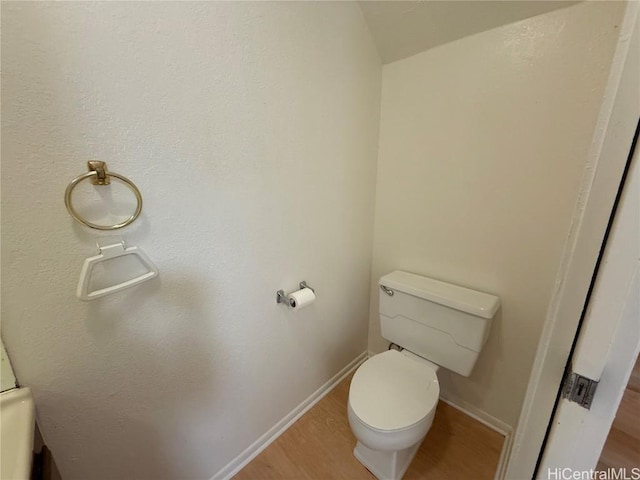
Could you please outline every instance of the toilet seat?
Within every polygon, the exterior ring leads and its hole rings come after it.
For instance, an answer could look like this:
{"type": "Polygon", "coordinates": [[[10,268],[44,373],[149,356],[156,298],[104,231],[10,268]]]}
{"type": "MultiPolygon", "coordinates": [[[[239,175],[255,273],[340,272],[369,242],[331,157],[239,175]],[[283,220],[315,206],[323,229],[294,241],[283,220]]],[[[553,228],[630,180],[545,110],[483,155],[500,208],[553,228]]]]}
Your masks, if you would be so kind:
{"type": "Polygon", "coordinates": [[[422,422],[434,412],[439,396],[439,385],[435,371],[427,364],[412,359],[395,350],[389,350],[369,358],[358,368],[351,382],[349,394],[349,407],[362,423],[370,429],[381,432],[387,432],[407,429],[422,422]]]}

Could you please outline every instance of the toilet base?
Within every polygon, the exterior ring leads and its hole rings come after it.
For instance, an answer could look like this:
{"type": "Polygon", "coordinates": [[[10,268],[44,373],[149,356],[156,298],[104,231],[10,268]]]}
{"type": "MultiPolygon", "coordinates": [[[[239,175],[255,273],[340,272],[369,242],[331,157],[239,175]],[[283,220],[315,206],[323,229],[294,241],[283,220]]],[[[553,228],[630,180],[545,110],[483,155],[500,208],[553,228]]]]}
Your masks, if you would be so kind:
{"type": "Polygon", "coordinates": [[[379,480],[401,480],[418,450],[422,442],[422,440],[415,445],[402,450],[394,451],[388,451],[372,450],[358,441],[353,453],[356,458],[379,480]]]}

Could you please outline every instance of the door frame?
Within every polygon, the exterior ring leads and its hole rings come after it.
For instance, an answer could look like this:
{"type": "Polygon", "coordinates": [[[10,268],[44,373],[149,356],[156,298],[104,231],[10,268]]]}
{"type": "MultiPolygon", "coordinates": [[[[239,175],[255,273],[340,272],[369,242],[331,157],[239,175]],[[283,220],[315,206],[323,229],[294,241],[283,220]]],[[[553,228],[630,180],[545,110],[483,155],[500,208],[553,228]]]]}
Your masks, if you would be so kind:
{"type": "Polygon", "coordinates": [[[519,421],[515,431],[503,478],[517,480],[532,479],[554,409],[558,393],[575,338],[620,183],[640,113],[640,70],[637,40],[639,23],[640,2],[628,1],[602,104],[587,161],[580,191],[562,258],[553,294],[548,309],[519,421]]]}
{"type": "MultiPolygon", "coordinates": [[[[535,478],[573,478],[574,472],[590,472],[595,470],[640,350],[640,149],[638,143],[639,122],[634,141],[635,151],[629,163],[629,168],[607,239],[604,253],[598,267],[594,285],[571,359],[571,370],[580,375],[599,382],[589,410],[563,397],[559,400],[535,478]]],[[[639,468],[636,472],[626,471],[627,477],[640,473],[639,468]]],[[[602,475],[608,477],[615,474],[610,471],[602,475]]]]}

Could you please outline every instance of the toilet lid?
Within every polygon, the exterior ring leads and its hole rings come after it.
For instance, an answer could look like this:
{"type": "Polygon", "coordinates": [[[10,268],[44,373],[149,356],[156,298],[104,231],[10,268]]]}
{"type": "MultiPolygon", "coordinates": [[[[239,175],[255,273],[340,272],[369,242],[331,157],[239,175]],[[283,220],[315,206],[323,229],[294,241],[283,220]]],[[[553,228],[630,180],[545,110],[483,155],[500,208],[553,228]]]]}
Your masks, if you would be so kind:
{"type": "Polygon", "coordinates": [[[435,371],[428,365],[409,358],[394,349],[375,355],[362,364],[355,373],[350,385],[349,402],[353,411],[363,422],[376,429],[383,430],[395,430],[408,427],[424,419],[435,408],[439,395],[439,385],[435,371]]]}

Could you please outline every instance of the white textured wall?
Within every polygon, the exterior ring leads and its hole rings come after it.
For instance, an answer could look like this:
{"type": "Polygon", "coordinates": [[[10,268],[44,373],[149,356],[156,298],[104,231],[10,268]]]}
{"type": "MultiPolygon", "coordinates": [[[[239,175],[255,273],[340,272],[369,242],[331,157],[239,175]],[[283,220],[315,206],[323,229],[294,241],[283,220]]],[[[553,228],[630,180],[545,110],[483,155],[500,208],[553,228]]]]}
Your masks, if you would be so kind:
{"type": "Polygon", "coordinates": [[[21,383],[34,389],[40,427],[66,479],[211,478],[216,472],[366,348],[380,85],[380,62],[357,4],[341,3],[234,3],[228,2],[2,3],[2,335],[21,383]],[[141,219],[121,232],[129,244],[142,246],[162,271],[160,279],[118,295],[86,304],[75,299],[74,292],[82,260],[95,252],[96,233],[75,225],[63,206],[63,192],[70,179],[86,170],[85,161],[92,158],[106,160],[110,169],[134,179],[144,195],[145,207],[141,219]],[[318,290],[316,305],[294,315],[274,303],[277,288],[293,289],[303,278],[318,290]]]}
{"type": "Polygon", "coordinates": [[[444,370],[439,373],[443,394],[487,413],[513,426],[517,420],[577,195],[616,40],[624,4],[620,2],[585,3],[472,36],[384,66],[371,301],[370,348],[378,352],[388,345],[379,335],[377,278],[397,268],[500,295],[503,306],[493,325],[490,337],[472,375],[468,379],[444,370]]]}

